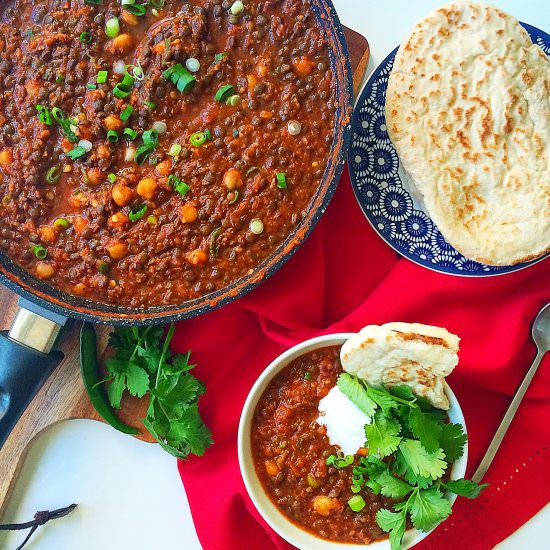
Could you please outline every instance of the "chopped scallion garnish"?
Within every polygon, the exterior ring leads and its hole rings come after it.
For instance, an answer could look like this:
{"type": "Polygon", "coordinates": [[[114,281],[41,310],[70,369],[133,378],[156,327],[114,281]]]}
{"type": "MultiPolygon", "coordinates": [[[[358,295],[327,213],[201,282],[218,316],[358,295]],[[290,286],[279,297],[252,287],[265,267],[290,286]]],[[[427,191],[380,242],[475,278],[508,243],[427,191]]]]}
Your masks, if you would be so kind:
{"type": "Polygon", "coordinates": [[[234,91],[234,87],[232,85],[228,84],[219,88],[215,95],[215,99],[218,101],[222,102],[226,100],[232,95],[234,91]]]}
{"type": "Polygon", "coordinates": [[[190,189],[190,186],[181,180],[180,178],[173,174],[168,177],[168,186],[172,188],[178,193],[182,196],[185,196],[190,189]]]}
{"type": "Polygon", "coordinates": [[[204,132],[196,132],[192,134],[191,135],[189,139],[191,145],[195,147],[199,147],[205,144],[207,140],[206,136],[204,132]]]}
{"type": "Polygon", "coordinates": [[[126,121],[132,115],[133,111],[134,110],[132,105],[127,105],[121,112],[120,117],[122,121],[126,121]]]}
{"type": "Polygon", "coordinates": [[[54,222],[53,226],[54,225],[56,227],[68,228],[70,226],[70,222],[67,219],[63,218],[57,218],[54,222]]]}
{"type": "Polygon", "coordinates": [[[287,189],[286,173],[277,173],[277,186],[282,189],[287,189]]]}
{"type": "Polygon", "coordinates": [[[138,134],[138,131],[130,128],[125,128],[123,134],[126,137],[131,140],[137,139],[136,138],[138,134]]]}
{"type": "Polygon", "coordinates": [[[168,80],[169,80],[177,87],[178,91],[183,92],[189,91],[196,81],[196,79],[184,66],[179,63],[177,63],[171,67],[163,72],[163,76],[168,80]]]}
{"type": "Polygon", "coordinates": [[[106,35],[110,38],[114,38],[118,35],[120,31],[120,27],[119,20],[117,17],[113,17],[109,19],[108,19],[106,23],[105,28],[106,35]]]}
{"type": "Polygon", "coordinates": [[[95,90],[97,89],[97,85],[94,83],[87,83],[86,86],[87,89],[90,90],[95,90]]]}
{"type": "Polygon", "coordinates": [[[81,146],[77,146],[70,151],[66,153],[65,153],[67,157],[71,158],[73,160],[80,158],[86,155],[87,151],[82,147],[81,146]]]}
{"type": "Polygon", "coordinates": [[[110,143],[114,143],[118,142],[119,138],[118,133],[114,130],[109,130],[107,133],[107,138],[110,143]]]}
{"type": "Polygon", "coordinates": [[[122,8],[131,13],[137,16],[141,16],[145,15],[146,11],[146,6],[141,4],[124,4],[123,3],[122,8]]]}
{"type": "Polygon", "coordinates": [[[156,108],[156,104],[154,102],[148,101],[144,101],[144,105],[152,110],[156,108]]]}
{"type": "Polygon", "coordinates": [[[38,112],[38,117],[40,121],[41,122],[47,125],[51,125],[53,121],[50,112],[45,106],[41,105],[35,105],[35,107],[38,112]]]}
{"type": "Polygon", "coordinates": [[[146,204],[144,204],[136,210],[132,209],[129,213],[129,217],[130,221],[134,222],[138,220],[144,216],[147,211],[148,208],[146,204]]]}
{"type": "Polygon", "coordinates": [[[86,31],[84,31],[79,35],[79,39],[82,43],[87,44],[91,43],[93,38],[91,33],[86,31]]]}
{"type": "Polygon", "coordinates": [[[61,175],[58,167],[54,166],[49,169],[47,173],[46,178],[49,183],[55,183],[59,180],[61,175]]]}
{"type": "Polygon", "coordinates": [[[37,259],[42,260],[46,258],[47,256],[47,251],[43,246],[39,245],[31,245],[31,251],[35,256],[37,259]]]}
{"type": "Polygon", "coordinates": [[[96,81],[99,84],[103,84],[107,82],[108,72],[109,71],[104,70],[100,70],[98,73],[96,81]]]}
{"type": "Polygon", "coordinates": [[[109,173],[107,177],[107,178],[110,183],[114,183],[117,179],[117,178],[116,174],[112,173],[109,173]]]}
{"type": "Polygon", "coordinates": [[[171,156],[175,157],[179,155],[182,149],[181,145],[177,143],[173,143],[175,144],[172,144],[168,152],[168,155],[171,156]]]}
{"type": "Polygon", "coordinates": [[[68,140],[74,143],[78,142],[79,140],[78,136],[76,135],[71,127],[72,123],[71,119],[67,117],[61,109],[57,107],[53,107],[51,111],[52,116],[63,130],[68,140]]]}

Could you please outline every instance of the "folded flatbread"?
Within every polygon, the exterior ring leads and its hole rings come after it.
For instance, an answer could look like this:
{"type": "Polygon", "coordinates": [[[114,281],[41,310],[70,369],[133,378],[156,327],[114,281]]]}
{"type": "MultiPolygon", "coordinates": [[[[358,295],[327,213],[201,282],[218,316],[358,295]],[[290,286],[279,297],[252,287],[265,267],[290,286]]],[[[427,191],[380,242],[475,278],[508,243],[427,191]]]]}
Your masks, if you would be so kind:
{"type": "Polygon", "coordinates": [[[383,325],[368,325],[357,334],[348,339],[341,348],[341,361],[344,371],[363,379],[370,385],[390,387],[401,385],[409,385],[415,394],[424,397],[436,407],[443,409],[449,409],[449,402],[444,390],[445,386],[444,378],[450,374],[458,363],[459,338],[442,328],[416,324],[394,322],[383,325]]]}

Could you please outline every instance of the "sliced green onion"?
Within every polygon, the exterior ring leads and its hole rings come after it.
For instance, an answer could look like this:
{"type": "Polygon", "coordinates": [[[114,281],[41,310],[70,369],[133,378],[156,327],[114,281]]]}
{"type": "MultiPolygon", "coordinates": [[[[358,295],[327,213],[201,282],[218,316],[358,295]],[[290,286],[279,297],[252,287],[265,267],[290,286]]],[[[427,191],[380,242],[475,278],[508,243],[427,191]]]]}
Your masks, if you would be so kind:
{"type": "Polygon", "coordinates": [[[244,5],[242,1],[240,0],[236,0],[232,5],[230,9],[231,16],[232,15],[237,16],[242,14],[244,10],[244,5]]]}
{"type": "Polygon", "coordinates": [[[163,76],[174,84],[181,93],[189,91],[196,81],[196,79],[184,66],[178,63],[163,72],[163,76]]]}
{"type": "Polygon", "coordinates": [[[286,177],[286,173],[277,173],[277,186],[281,189],[286,189],[287,187],[286,177]]]}
{"type": "Polygon", "coordinates": [[[79,35],[79,39],[82,43],[87,44],[91,43],[93,38],[91,33],[86,31],[84,31],[79,35]]]}
{"type": "Polygon", "coordinates": [[[251,232],[257,235],[261,234],[264,230],[264,226],[263,222],[259,219],[252,219],[249,225],[249,228],[251,232]]]}
{"type": "Polygon", "coordinates": [[[172,188],[178,193],[182,196],[185,196],[190,189],[190,186],[181,180],[175,175],[171,174],[168,178],[168,186],[172,188]]]}
{"type": "Polygon", "coordinates": [[[153,130],[148,130],[144,132],[143,133],[143,137],[142,137],[144,144],[151,148],[155,148],[158,144],[158,134],[153,130]]]}
{"type": "Polygon", "coordinates": [[[59,180],[61,175],[59,171],[58,167],[54,166],[49,169],[47,173],[46,178],[49,183],[55,183],[59,180]]]}
{"type": "Polygon", "coordinates": [[[37,259],[42,260],[46,258],[47,256],[47,251],[43,246],[37,245],[32,245],[31,248],[32,253],[34,254],[37,259]]]}
{"type": "Polygon", "coordinates": [[[352,511],[357,512],[361,511],[366,505],[365,501],[361,495],[353,495],[348,501],[348,505],[351,509],[352,511]]]}
{"type": "Polygon", "coordinates": [[[214,60],[216,62],[218,62],[227,57],[228,57],[228,54],[226,52],[222,52],[215,55],[214,60]]]}
{"type": "Polygon", "coordinates": [[[51,125],[53,121],[50,112],[45,106],[41,105],[35,105],[35,107],[38,112],[38,117],[40,121],[41,122],[47,125],[51,125]]]}
{"type": "Polygon", "coordinates": [[[61,73],[59,73],[56,77],[56,83],[60,84],[65,82],[65,76],[61,73]]]}
{"type": "Polygon", "coordinates": [[[152,8],[151,11],[152,15],[154,15],[156,17],[160,16],[159,15],[159,11],[155,8],[152,8]]]}
{"type": "Polygon", "coordinates": [[[86,155],[87,151],[82,147],[81,146],[77,146],[70,151],[64,154],[68,157],[74,160],[82,157],[86,155]]]}
{"type": "Polygon", "coordinates": [[[147,210],[148,209],[147,204],[143,204],[138,210],[134,210],[132,209],[129,213],[129,217],[130,221],[134,222],[138,220],[144,216],[147,210]]]}
{"type": "Polygon", "coordinates": [[[195,73],[199,71],[201,67],[199,60],[195,58],[191,57],[186,60],[186,67],[191,73],[195,73]]]}
{"type": "Polygon", "coordinates": [[[117,17],[113,17],[109,19],[108,19],[105,25],[105,29],[106,35],[110,38],[114,38],[118,35],[120,31],[120,27],[119,20],[117,17]]]}
{"type": "Polygon", "coordinates": [[[189,140],[192,146],[197,147],[199,147],[205,144],[207,140],[206,135],[202,132],[199,131],[194,133],[190,136],[189,140]]]}
{"type": "Polygon", "coordinates": [[[107,83],[108,71],[102,70],[98,72],[98,73],[96,81],[99,84],[107,83]]]}
{"type": "Polygon", "coordinates": [[[134,161],[139,165],[143,164],[151,154],[153,150],[149,147],[145,145],[142,145],[136,149],[134,156],[134,161]]]}
{"type": "Polygon", "coordinates": [[[240,194],[238,190],[234,190],[233,193],[233,197],[229,202],[230,205],[236,203],[238,199],[240,194]]]}
{"type": "Polygon", "coordinates": [[[218,237],[222,230],[222,229],[223,228],[219,227],[212,231],[208,238],[208,240],[210,252],[212,256],[216,256],[219,252],[219,244],[217,241],[218,237]]]}
{"type": "Polygon", "coordinates": [[[127,87],[127,89],[131,88],[134,84],[135,80],[135,77],[129,73],[128,68],[132,66],[129,66],[125,68],[125,73],[124,71],[123,80],[118,84],[121,86],[126,89],[127,87]]]}
{"type": "Polygon", "coordinates": [[[124,89],[119,82],[113,89],[113,95],[118,98],[123,99],[124,99],[130,95],[131,91],[129,90],[124,89]]]}
{"type": "Polygon", "coordinates": [[[125,69],[125,74],[129,75],[133,78],[137,80],[141,81],[145,78],[144,72],[141,66],[139,64],[137,65],[128,65],[125,69]]]}
{"type": "Polygon", "coordinates": [[[114,130],[109,130],[107,133],[107,138],[110,143],[114,143],[118,142],[119,138],[118,133],[114,130]]]}
{"type": "Polygon", "coordinates": [[[175,143],[173,144],[172,144],[168,152],[168,155],[171,156],[175,157],[179,155],[182,149],[182,147],[180,144],[176,143],[175,143]]]}
{"type": "Polygon", "coordinates": [[[137,135],[138,135],[138,131],[130,128],[125,128],[123,134],[125,136],[129,139],[132,140],[136,139],[137,135]]]}
{"type": "Polygon", "coordinates": [[[92,5],[101,5],[103,1],[104,0],[84,0],[85,2],[86,3],[92,5]]]}
{"type": "Polygon", "coordinates": [[[146,6],[141,4],[124,4],[123,3],[122,8],[131,13],[137,16],[141,16],[145,15],[146,11],[146,6]]]}
{"type": "Polygon", "coordinates": [[[212,139],[212,135],[210,129],[207,128],[204,132],[204,134],[206,138],[207,141],[210,141],[212,139]]]}
{"type": "Polygon", "coordinates": [[[216,100],[221,102],[225,100],[232,95],[233,95],[234,89],[233,85],[228,84],[219,88],[215,95],[216,100]]]}
{"type": "Polygon", "coordinates": [[[152,110],[156,108],[156,104],[154,102],[148,101],[144,101],[144,105],[152,110]]]}
{"type": "Polygon", "coordinates": [[[105,275],[108,273],[109,269],[109,265],[108,263],[104,261],[100,261],[98,264],[98,270],[101,274],[105,275]]]}
{"type": "Polygon", "coordinates": [[[226,104],[231,106],[235,107],[240,103],[241,99],[242,98],[238,95],[231,95],[230,97],[226,99],[226,104]]]}
{"type": "Polygon", "coordinates": [[[157,217],[153,215],[149,215],[151,216],[148,216],[146,222],[152,225],[156,225],[156,224],[158,221],[157,217]]]}
{"type": "Polygon", "coordinates": [[[74,143],[78,142],[79,139],[71,128],[71,121],[59,107],[53,107],[51,111],[52,116],[63,130],[68,140],[74,143]]]}
{"type": "Polygon", "coordinates": [[[121,5],[126,5],[135,4],[135,0],[121,0],[121,5]]]}
{"type": "Polygon", "coordinates": [[[121,120],[124,121],[128,120],[128,118],[132,115],[133,111],[134,110],[132,105],[128,105],[121,111],[120,116],[121,120]]]}
{"type": "Polygon", "coordinates": [[[57,218],[54,222],[53,226],[54,225],[56,227],[68,228],[70,226],[70,222],[67,219],[63,218],[57,218]]]}
{"type": "Polygon", "coordinates": [[[107,177],[107,178],[110,183],[114,183],[117,179],[117,178],[116,174],[112,173],[109,173],[107,177]]]}
{"type": "Polygon", "coordinates": [[[87,89],[90,90],[95,90],[97,89],[97,85],[94,83],[87,83],[86,86],[87,89]]]}
{"type": "Polygon", "coordinates": [[[165,1],[166,0],[150,0],[149,3],[155,8],[156,8],[160,9],[164,7],[165,1]]]}

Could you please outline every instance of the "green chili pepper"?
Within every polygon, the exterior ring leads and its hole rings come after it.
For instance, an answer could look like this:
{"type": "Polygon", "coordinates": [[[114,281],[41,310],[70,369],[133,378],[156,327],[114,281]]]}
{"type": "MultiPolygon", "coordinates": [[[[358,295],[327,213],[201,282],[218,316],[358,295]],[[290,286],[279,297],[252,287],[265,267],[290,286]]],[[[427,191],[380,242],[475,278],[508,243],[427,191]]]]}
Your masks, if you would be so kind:
{"type": "Polygon", "coordinates": [[[80,354],[81,372],[86,390],[91,401],[98,414],[107,422],[116,429],[124,433],[134,435],[138,434],[139,430],[122,422],[115,413],[108,400],[106,393],[101,384],[100,372],[98,367],[97,346],[96,334],[93,326],[87,322],[82,325],[80,336],[80,354]]]}

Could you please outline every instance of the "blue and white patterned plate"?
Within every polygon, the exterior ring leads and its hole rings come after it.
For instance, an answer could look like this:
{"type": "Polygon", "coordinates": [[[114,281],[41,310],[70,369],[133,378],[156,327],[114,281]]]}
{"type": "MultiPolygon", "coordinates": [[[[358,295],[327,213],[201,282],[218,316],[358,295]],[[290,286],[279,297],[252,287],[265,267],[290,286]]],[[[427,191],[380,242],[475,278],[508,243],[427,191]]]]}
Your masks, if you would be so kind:
{"type": "MultiPolygon", "coordinates": [[[[352,184],[358,201],[369,222],[382,238],[401,255],[420,265],[436,271],[459,276],[493,276],[517,271],[547,258],[550,254],[531,262],[505,267],[488,266],[468,259],[447,243],[437,227],[411,192],[408,177],[401,168],[397,153],[387,134],[385,116],[386,87],[397,51],[397,47],[380,65],[371,76],[357,101],[352,123],[352,142],[348,158],[352,184]]],[[[529,25],[522,23],[535,43],[539,45],[550,57],[550,35],[529,25]]]]}

